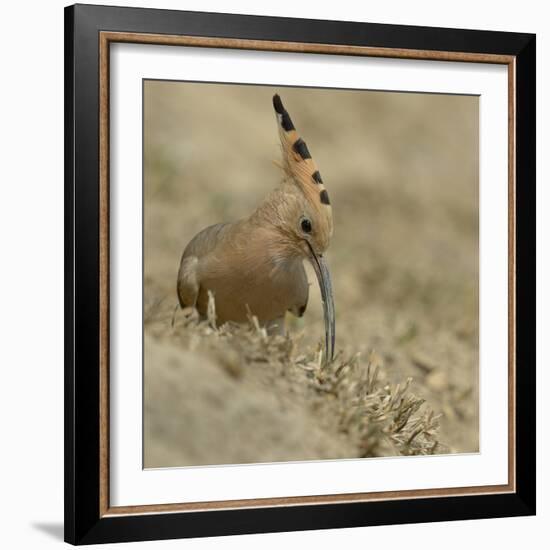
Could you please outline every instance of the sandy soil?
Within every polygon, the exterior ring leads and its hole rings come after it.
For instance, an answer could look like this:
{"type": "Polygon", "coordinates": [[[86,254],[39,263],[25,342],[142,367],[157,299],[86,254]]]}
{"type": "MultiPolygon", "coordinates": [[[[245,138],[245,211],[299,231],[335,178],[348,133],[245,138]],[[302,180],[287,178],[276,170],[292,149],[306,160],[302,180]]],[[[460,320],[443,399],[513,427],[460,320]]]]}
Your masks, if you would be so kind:
{"type": "Polygon", "coordinates": [[[377,356],[380,399],[410,378],[414,378],[408,392],[427,401],[410,419],[430,409],[441,415],[435,452],[470,452],[478,450],[478,101],[475,97],[153,82],[145,84],[144,276],[145,366],[145,465],[149,467],[369,456],[427,451],[431,429],[421,436],[427,440],[416,448],[398,442],[395,417],[363,420],[360,429],[344,420],[356,404],[372,349],[377,356]],[[342,377],[344,390],[325,387],[327,373],[315,368],[315,351],[324,334],[320,294],[313,277],[308,309],[303,319],[287,318],[289,339],[267,343],[254,327],[220,333],[178,315],[174,329],[169,325],[176,299],[175,286],[180,256],[187,242],[204,226],[246,216],[279,181],[277,132],[270,97],[278,91],[323,174],[333,207],[336,231],[327,256],[333,279],[340,364],[360,353],[357,363],[329,376],[342,377]],[[379,421],[381,430],[370,430],[379,421]]]}

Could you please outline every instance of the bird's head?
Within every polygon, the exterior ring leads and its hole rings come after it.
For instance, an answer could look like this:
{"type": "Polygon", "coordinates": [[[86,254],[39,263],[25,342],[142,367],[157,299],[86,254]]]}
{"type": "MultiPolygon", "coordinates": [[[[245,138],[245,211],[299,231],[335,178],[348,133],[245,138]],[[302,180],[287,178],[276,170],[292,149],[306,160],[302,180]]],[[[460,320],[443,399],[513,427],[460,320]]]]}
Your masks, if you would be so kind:
{"type": "Polygon", "coordinates": [[[285,176],[282,184],[276,195],[273,214],[289,248],[308,259],[316,272],[322,296],[325,321],[326,343],[326,359],[332,359],[334,354],[335,328],[334,307],[330,274],[325,259],[324,254],[329,245],[333,232],[332,210],[328,194],[321,176],[304,140],[299,136],[292,121],[279,96],[275,95],[272,101],[276,113],[282,152],[282,166],[285,176]]]}

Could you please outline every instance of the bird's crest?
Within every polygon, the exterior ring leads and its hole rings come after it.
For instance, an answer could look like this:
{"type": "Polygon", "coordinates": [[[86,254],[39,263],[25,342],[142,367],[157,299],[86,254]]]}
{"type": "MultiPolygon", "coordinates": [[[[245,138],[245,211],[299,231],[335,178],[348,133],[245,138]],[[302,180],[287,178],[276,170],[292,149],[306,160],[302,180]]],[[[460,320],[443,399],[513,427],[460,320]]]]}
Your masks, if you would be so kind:
{"type": "Polygon", "coordinates": [[[294,181],[313,205],[330,210],[330,202],[328,193],[325,187],[320,173],[313,159],[305,142],[298,134],[293,123],[278,94],[274,94],[273,99],[273,104],[277,117],[280,139],[282,148],[283,168],[287,177],[294,181]]]}

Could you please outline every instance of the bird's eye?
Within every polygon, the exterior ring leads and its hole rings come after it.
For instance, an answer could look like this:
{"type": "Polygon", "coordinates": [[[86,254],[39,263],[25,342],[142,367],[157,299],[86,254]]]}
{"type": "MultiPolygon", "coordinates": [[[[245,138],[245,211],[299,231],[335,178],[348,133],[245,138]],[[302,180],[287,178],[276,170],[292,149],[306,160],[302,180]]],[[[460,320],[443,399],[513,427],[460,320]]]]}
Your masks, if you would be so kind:
{"type": "Polygon", "coordinates": [[[311,233],[312,229],[312,225],[310,220],[306,218],[303,218],[301,222],[301,229],[302,229],[304,233],[311,233]]]}

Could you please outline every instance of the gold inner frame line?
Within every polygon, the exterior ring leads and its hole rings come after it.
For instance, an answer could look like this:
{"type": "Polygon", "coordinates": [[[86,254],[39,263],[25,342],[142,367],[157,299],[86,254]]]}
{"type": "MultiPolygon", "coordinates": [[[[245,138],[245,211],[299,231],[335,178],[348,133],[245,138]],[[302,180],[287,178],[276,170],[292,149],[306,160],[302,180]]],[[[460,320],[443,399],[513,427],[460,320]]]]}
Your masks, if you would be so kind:
{"type": "Polygon", "coordinates": [[[515,419],[516,388],[515,295],[516,278],[515,207],[516,186],[515,169],[515,146],[516,114],[515,97],[516,83],[515,56],[507,55],[356,46],[206,37],[101,31],[99,35],[99,154],[99,206],[100,354],[100,415],[99,420],[100,434],[99,517],[112,516],[268,507],[380,501],[402,499],[512,493],[516,491],[515,458],[516,454],[515,419]],[[109,119],[110,43],[129,43],[282,52],[304,53],[444,61],[502,64],[508,67],[508,363],[508,484],[501,485],[392,491],[232,500],[209,502],[177,503],[111,507],[109,496],[110,473],[109,462],[109,262],[109,119]]]}

